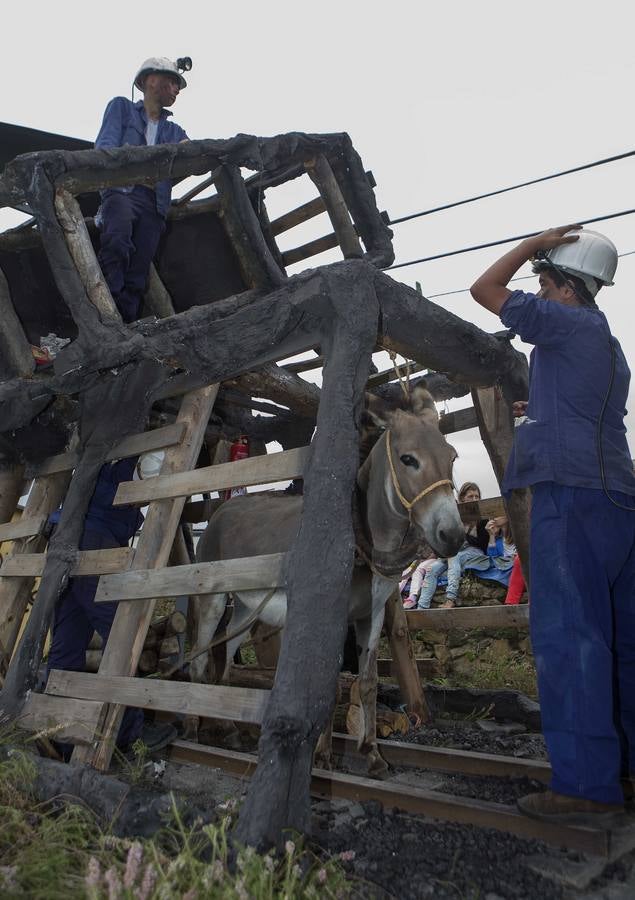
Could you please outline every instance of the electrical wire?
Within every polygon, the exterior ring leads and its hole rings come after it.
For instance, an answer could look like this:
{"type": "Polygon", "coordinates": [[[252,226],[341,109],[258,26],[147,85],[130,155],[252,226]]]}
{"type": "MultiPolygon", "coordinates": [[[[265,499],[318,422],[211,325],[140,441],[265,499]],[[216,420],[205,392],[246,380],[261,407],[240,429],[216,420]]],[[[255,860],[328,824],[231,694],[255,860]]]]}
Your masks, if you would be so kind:
{"type": "Polygon", "coordinates": [[[635,149],[623,153],[544,176],[533,179],[510,186],[432,208],[390,220],[391,225],[399,224],[420,217],[471,203],[483,199],[502,194],[528,186],[543,182],[619,160],[635,155],[635,149]]]}
{"type": "MultiPolygon", "coordinates": [[[[422,263],[436,260],[478,250],[490,248],[512,242],[520,241],[537,235],[541,233],[539,230],[534,232],[471,246],[426,257],[395,264],[383,268],[383,272],[422,263]]],[[[580,220],[575,224],[586,225],[628,215],[635,213],[635,209],[631,209],[592,218],[585,220],[580,220]]]]}
{"type": "MultiPolygon", "coordinates": [[[[465,288],[437,293],[435,294],[425,295],[427,299],[431,300],[436,298],[460,294],[469,292],[470,288],[465,288]]],[[[509,283],[515,282],[517,281],[531,279],[537,277],[533,274],[529,274],[531,275],[519,276],[511,279],[509,283]]],[[[621,258],[635,254],[635,250],[631,250],[623,253],[618,253],[618,258],[621,258]]]]}

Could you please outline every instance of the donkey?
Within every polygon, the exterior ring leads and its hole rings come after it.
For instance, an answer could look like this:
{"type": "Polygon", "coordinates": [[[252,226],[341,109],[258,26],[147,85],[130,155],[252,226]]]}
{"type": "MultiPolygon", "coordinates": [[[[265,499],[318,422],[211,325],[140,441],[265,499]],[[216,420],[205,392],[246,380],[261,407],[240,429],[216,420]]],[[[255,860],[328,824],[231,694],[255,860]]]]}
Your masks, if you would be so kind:
{"type": "MultiPolygon", "coordinates": [[[[359,664],[359,682],[362,713],[357,747],[366,754],[369,773],[378,777],[387,769],[376,743],[377,655],[386,602],[394,590],[404,568],[414,559],[432,550],[440,557],[453,557],[464,541],[464,530],[453,493],[451,475],[456,453],[438,429],[438,414],[430,393],[419,383],[409,399],[408,409],[389,410],[379,398],[370,395],[367,411],[376,426],[374,444],[358,471],[354,511],[358,564],[354,567],[349,597],[348,618],[355,626],[359,664]]],[[[299,529],[303,497],[262,493],[237,497],[222,505],[209,522],[196,550],[198,562],[288,552],[299,529]]],[[[226,608],[227,594],[209,594],[193,598],[194,631],[190,680],[204,682],[209,658],[199,652],[209,645],[226,608]]],[[[238,632],[265,600],[267,590],[233,591],[234,609],[229,632],[238,632]]],[[[257,615],[260,621],[276,628],[285,626],[287,603],[285,591],[276,590],[257,615]]],[[[227,642],[228,662],[245,637],[244,633],[227,642]]],[[[329,754],[321,740],[317,755],[326,761],[329,754]]]]}

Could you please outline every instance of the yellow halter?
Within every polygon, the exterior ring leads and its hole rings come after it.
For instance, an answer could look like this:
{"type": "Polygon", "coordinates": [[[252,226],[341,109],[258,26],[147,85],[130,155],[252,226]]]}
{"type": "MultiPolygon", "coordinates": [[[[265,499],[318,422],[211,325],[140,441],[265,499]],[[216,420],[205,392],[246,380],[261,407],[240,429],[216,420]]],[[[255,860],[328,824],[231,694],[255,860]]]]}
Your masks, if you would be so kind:
{"type": "Polygon", "coordinates": [[[439,480],[431,484],[422,490],[414,499],[410,501],[405,498],[401,490],[392,457],[390,430],[386,428],[386,449],[393,485],[397,495],[401,503],[411,517],[411,512],[415,504],[425,496],[437,488],[446,485],[452,486],[452,481],[448,479],[439,480]]]}

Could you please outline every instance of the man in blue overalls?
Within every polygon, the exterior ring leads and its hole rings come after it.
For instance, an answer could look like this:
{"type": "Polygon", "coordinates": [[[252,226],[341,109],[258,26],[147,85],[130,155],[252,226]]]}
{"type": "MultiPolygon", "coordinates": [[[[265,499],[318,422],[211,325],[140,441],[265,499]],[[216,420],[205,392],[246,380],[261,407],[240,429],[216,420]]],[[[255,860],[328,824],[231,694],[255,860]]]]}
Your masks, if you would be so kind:
{"type": "MultiPolygon", "coordinates": [[[[171,181],[165,179],[153,188],[140,185],[112,188],[101,191],[102,201],[96,220],[101,232],[99,262],[114,300],[125,322],[132,322],[137,318],[146,289],[150,267],[164,229],[171,198],[171,181]]],[[[185,130],[167,118],[172,114],[167,108],[173,105],[180,91],[186,87],[186,81],[171,60],[157,57],[146,60],[135,76],[135,84],[143,93],[143,99],[134,103],[120,95],[109,102],[95,144],[96,150],[125,146],[149,146],[157,144],[178,143],[188,139],[185,130]]]]}
{"type": "MultiPolygon", "coordinates": [[[[95,603],[95,596],[98,584],[98,576],[78,576],[70,579],[56,606],[52,631],[52,638],[47,663],[47,675],[53,669],[81,672],[85,671],[86,651],[94,632],[100,635],[105,647],[119,605],[115,602],[95,603]]],[[[150,477],[158,472],[151,461],[147,473],[143,470],[146,454],[137,465],[137,458],[124,459],[106,464],[101,468],[85,519],[80,550],[97,550],[127,546],[143,523],[143,516],[135,506],[113,506],[113,501],[120,483],[131,480],[136,468],[141,477],[150,477]]],[[[141,739],[149,749],[155,751],[163,748],[175,738],[176,730],[167,723],[145,724],[141,709],[126,708],[117,739],[117,746],[124,751],[129,750],[137,739],[141,739]]],[[[57,744],[58,748],[66,760],[71,757],[72,744],[57,744]]],[[[50,517],[51,524],[56,525],[59,520],[60,510],[50,517]]]]}
{"type": "Polygon", "coordinates": [[[635,479],[624,427],[630,373],[623,353],[594,297],[602,285],[611,285],[618,259],[614,245],[605,236],[566,225],[527,239],[496,262],[472,285],[472,297],[527,342],[536,345],[531,355],[529,401],[520,405],[514,443],[502,490],[532,486],[530,589],[531,597],[531,638],[537,673],[543,728],[552,767],[551,790],[519,799],[520,810],[533,817],[558,821],[583,814],[592,819],[619,812],[624,806],[620,778],[635,771],[635,479]],[[524,262],[538,257],[533,269],[539,276],[541,290],[536,294],[508,290],[507,285],[524,262]]]}

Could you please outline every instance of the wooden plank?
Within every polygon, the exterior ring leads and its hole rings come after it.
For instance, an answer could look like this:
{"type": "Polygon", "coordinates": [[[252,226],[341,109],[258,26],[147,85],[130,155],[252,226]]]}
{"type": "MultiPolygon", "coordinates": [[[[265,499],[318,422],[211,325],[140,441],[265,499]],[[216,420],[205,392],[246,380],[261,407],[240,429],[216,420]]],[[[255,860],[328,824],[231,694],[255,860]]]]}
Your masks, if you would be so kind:
{"type": "MultiPolygon", "coordinates": [[[[71,576],[102,575],[126,571],[131,565],[134,555],[134,549],[127,547],[99,550],[81,551],[78,556],[78,560],[71,570],[71,576]]],[[[3,564],[1,572],[3,577],[37,577],[42,575],[46,561],[46,553],[30,553],[8,558],[3,564]]]]}
{"type": "MultiPolygon", "coordinates": [[[[415,660],[416,665],[420,678],[432,678],[439,675],[439,663],[437,659],[433,658],[420,658],[415,660]]],[[[393,670],[393,660],[389,658],[382,658],[377,660],[377,669],[379,677],[389,677],[396,678],[396,674],[393,670]]]]}
{"type": "Polygon", "coordinates": [[[145,678],[83,673],[53,670],[49,676],[45,693],[60,697],[113,703],[142,708],[257,724],[261,723],[269,697],[269,691],[145,678]]]}
{"type": "Polygon", "coordinates": [[[123,600],[136,600],[220,592],[232,590],[251,590],[277,587],[282,584],[286,554],[273,554],[261,556],[177,566],[162,569],[134,570],[119,574],[108,575],[101,577],[95,598],[96,602],[109,602],[123,600]]]}
{"type": "Polygon", "coordinates": [[[335,233],[332,233],[311,241],[305,244],[289,250],[282,253],[282,257],[285,267],[311,257],[338,246],[339,242],[335,233]]]}
{"type": "MultiPolygon", "coordinates": [[[[184,433],[184,423],[176,422],[169,425],[149,431],[129,436],[114,446],[106,459],[111,460],[120,459],[138,455],[153,450],[162,449],[180,444],[184,433]]],[[[51,457],[38,467],[35,472],[36,476],[47,475],[72,470],[77,464],[79,457],[78,452],[68,452],[51,457]]]]}
{"type": "Polygon", "coordinates": [[[489,519],[500,516],[506,515],[506,508],[502,497],[488,498],[478,501],[458,503],[459,512],[463,521],[468,522],[476,521],[481,518],[489,519]]]}
{"type": "Polygon", "coordinates": [[[129,504],[144,505],[155,500],[190,496],[194,494],[238,486],[259,485],[301,477],[304,473],[310,450],[309,446],[291,450],[188,471],[159,476],[145,481],[125,482],[119,486],[113,506],[129,504]]]}
{"type": "Polygon", "coordinates": [[[469,607],[461,607],[450,609],[411,610],[406,613],[409,630],[423,630],[427,628],[436,630],[492,628],[496,629],[511,628],[527,629],[529,625],[529,604],[521,605],[508,605],[469,607]]]}
{"type": "Polygon", "coordinates": [[[27,517],[23,516],[19,519],[15,521],[0,525],[0,542],[8,541],[37,536],[42,532],[46,524],[48,517],[45,513],[40,515],[27,517]]]}
{"type": "Polygon", "coordinates": [[[440,416],[439,425],[440,431],[444,434],[449,434],[478,427],[478,422],[476,412],[474,407],[467,407],[440,416]]]}
{"type": "MultiPolygon", "coordinates": [[[[371,390],[384,384],[397,380],[397,375],[393,366],[389,369],[370,375],[367,381],[367,389],[371,390]]],[[[427,368],[427,366],[411,361],[409,371],[410,375],[415,374],[427,368]]],[[[407,369],[405,365],[399,365],[399,369],[404,377],[407,369]]]]}
{"type": "Polygon", "coordinates": [[[94,739],[99,720],[102,704],[91,700],[77,700],[41,694],[31,693],[26,701],[21,714],[16,723],[21,729],[33,732],[48,731],[47,736],[58,741],[80,744],[90,744],[94,739]]]}
{"type": "Polygon", "coordinates": [[[296,226],[317,216],[326,211],[326,204],[321,196],[311,200],[273,220],[270,224],[272,235],[276,236],[287,231],[296,226]]]}

